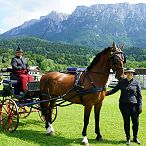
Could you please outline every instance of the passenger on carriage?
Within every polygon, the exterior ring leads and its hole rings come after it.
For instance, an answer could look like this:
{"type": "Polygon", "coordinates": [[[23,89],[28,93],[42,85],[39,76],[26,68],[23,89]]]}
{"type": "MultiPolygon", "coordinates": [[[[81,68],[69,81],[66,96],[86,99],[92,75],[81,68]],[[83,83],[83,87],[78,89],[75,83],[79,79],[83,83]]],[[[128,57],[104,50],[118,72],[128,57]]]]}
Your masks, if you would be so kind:
{"type": "Polygon", "coordinates": [[[17,78],[18,76],[19,88],[20,92],[23,92],[27,90],[27,84],[29,81],[33,81],[34,80],[32,76],[29,73],[28,75],[29,70],[29,66],[27,61],[28,60],[22,57],[23,55],[23,51],[19,46],[16,51],[16,53],[15,57],[12,58],[11,63],[12,68],[13,72],[13,73],[17,78]]]}

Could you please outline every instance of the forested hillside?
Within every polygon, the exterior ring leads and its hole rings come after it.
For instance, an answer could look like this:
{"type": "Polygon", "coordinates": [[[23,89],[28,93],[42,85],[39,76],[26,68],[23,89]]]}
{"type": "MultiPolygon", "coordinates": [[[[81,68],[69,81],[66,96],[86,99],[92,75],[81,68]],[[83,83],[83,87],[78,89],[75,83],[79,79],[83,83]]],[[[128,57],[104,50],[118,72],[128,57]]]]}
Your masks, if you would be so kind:
{"type": "Polygon", "coordinates": [[[96,55],[99,51],[95,52],[95,49],[83,47],[84,46],[79,46],[66,44],[58,43],[52,43],[44,40],[33,38],[28,37],[26,38],[18,38],[6,40],[0,40],[0,63],[0,67],[6,67],[10,65],[11,58],[15,55],[15,50],[17,49],[18,45],[24,50],[24,54],[26,58],[29,58],[29,64],[31,65],[35,65],[39,66],[42,70],[63,70],[67,67],[70,66],[85,67],[89,64],[90,60],[90,58],[94,56],[95,53],[96,55]]]}
{"type": "MultiPolygon", "coordinates": [[[[67,44],[57,43],[52,43],[45,40],[38,39],[29,37],[25,38],[16,38],[5,40],[0,40],[0,68],[6,67],[10,66],[11,59],[15,54],[15,50],[17,49],[18,45],[24,50],[24,56],[29,59],[29,64],[32,65],[38,66],[44,71],[49,71],[51,70],[56,71],[60,71],[64,70],[68,67],[70,66],[83,67],[87,67],[90,63],[91,62],[93,57],[102,50],[105,48],[98,49],[94,48],[89,48],[81,46],[67,44]]],[[[123,51],[125,53],[127,60],[127,62],[125,66],[134,67],[146,67],[146,51],[145,49],[135,48],[124,48],[123,51]]],[[[111,46],[111,44],[108,45],[111,46]]]]}

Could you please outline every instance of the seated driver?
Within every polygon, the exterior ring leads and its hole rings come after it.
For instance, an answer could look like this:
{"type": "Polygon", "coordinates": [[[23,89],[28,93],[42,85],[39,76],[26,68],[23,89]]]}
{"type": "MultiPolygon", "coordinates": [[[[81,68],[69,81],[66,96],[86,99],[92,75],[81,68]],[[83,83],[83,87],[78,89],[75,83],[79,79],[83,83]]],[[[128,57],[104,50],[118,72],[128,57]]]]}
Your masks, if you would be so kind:
{"type": "Polygon", "coordinates": [[[16,54],[14,58],[12,58],[11,63],[11,65],[13,70],[14,76],[15,74],[18,78],[20,83],[20,92],[23,92],[27,90],[27,84],[29,81],[33,81],[34,80],[32,76],[29,74],[28,75],[29,70],[29,66],[27,60],[21,56],[23,56],[23,51],[19,46],[16,51],[16,54]]]}

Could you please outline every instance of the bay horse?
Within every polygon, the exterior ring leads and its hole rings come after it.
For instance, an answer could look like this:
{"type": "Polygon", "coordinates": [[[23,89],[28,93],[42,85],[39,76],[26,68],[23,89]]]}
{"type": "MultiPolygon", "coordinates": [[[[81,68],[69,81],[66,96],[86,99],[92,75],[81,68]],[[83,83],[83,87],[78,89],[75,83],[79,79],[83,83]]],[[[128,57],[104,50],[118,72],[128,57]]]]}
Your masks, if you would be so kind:
{"type": "Polygon", "coordinates": [[[64,73],[58,72],[49,72],[42,76],[40,81],[41,99],[42,100],[47,100],[53,98],[55,99],[45,103],[41,103],[41,108],[47,110],[42,110],[42,114],[43,114],[45,118],[46,130],[46,134],[50,135],[50,134],[54,132],[51,119],[52,119],[52,109],[54,105],[56,100],[54,97],[61,97],[66,101],[77,104],[82,104],[84,107],[84,124],[82,134],[83,138],[82,142],[84,145],[88,145],[88,140],[86,134],[87,127],[89,122],[90,113],[93,106],[94,106],[95,124],[95,132],[97,135],[96,139],[99,140],[97,141],[102,140],[102,135],[100,134],[99,121],[100,111],[105,94],[106,96],[106,91],[105,87],[110,73],[110,69],[112,69],[116,74],[116,78],[124,77],[124,69],[123,65],[125,60],[124,56],[121,50],[121,48],[117,48],[115,43],[113,43],[112,47],[105,48],[102,52],[98,53],[91,63],[86,69],[85,71],[80,74],[77,78],[77,74],[64,73]]]}

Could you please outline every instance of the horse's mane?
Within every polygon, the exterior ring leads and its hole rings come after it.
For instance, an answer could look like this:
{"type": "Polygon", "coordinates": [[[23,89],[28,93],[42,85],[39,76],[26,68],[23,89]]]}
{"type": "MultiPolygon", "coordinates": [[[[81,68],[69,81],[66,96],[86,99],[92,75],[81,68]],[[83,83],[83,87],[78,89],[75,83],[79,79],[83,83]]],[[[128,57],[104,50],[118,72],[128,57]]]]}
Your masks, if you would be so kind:
{"type": "Polygon", "coordinates": [[[88,71],[93,68],[96,63],[97,65],[97,63],[101,56],[107,53],[111,48],[112,47],[107,47],[109,48],[106,48],[95,56],[95,57],[91,63],[87,68],[87,72],[88,71]]]}

